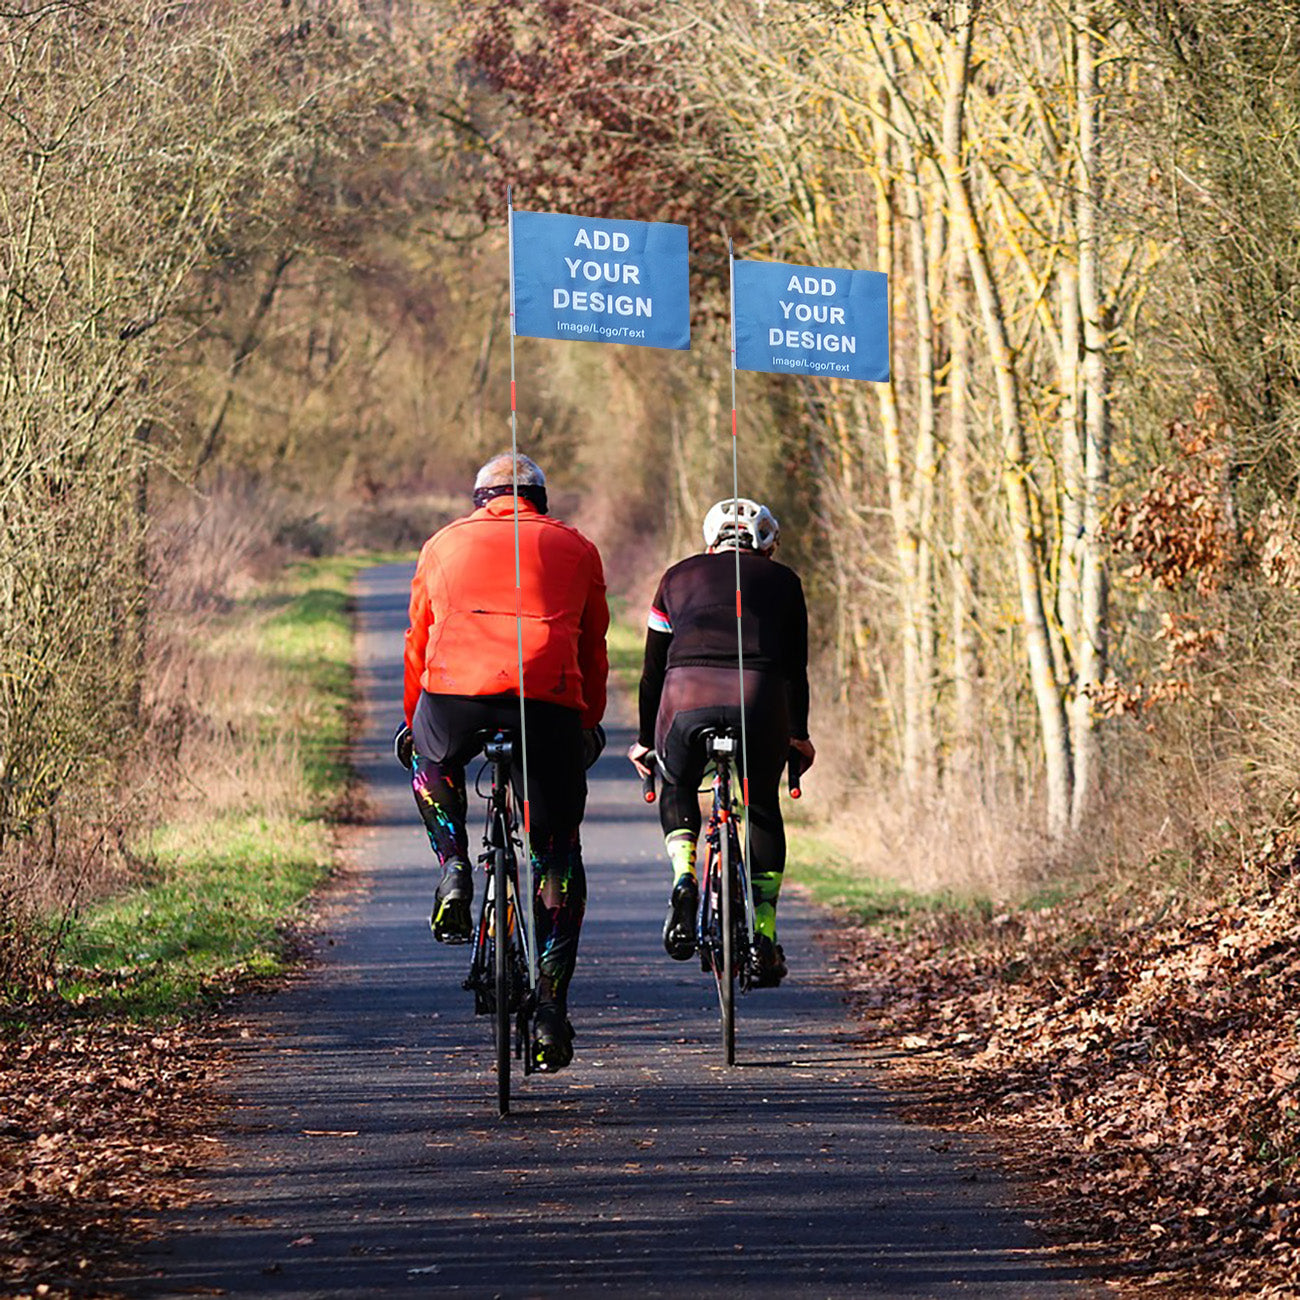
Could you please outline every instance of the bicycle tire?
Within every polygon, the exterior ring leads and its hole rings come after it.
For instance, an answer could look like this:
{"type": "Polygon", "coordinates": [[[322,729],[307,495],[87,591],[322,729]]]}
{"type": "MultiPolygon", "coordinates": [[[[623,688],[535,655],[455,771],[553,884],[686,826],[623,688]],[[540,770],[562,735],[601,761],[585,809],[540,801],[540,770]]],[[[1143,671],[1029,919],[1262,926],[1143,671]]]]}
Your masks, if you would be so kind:
{"type": "Polygon", "coordinates": [[[494,1033],[497,1063],[497,1087],[499,1112],[502,1117],[510,1114],[511,1060],[513,1043],[511,1003],[510,935],[511,929],[508,849],[499,845],[493,852],[493,885],[495,897],[493,960],[495,995],[494,1033]]]}
{"type": "Polygon", "coordinates": [[[697,953],[702,973],[713,974],[716,957],[715,946],[713,939],[715,924],[715,908],[713,900],[713,883],[716,873],[715,856],[711,839],[706,840],[705,859],[700,881],[700,900],[697,924],[697,953]]]}
{"type": "Polygon", "coordinates": [[[721,930],[721,960],[715,971],[718,982],[722,1039],[725,1062],[729,1067],[735,1064],[735,964],[733,912],[734,895],[733,884],[734,865],[732,856],[734,847],[729,816],[721,823],[719,838],[719,918],[721,930]]]}

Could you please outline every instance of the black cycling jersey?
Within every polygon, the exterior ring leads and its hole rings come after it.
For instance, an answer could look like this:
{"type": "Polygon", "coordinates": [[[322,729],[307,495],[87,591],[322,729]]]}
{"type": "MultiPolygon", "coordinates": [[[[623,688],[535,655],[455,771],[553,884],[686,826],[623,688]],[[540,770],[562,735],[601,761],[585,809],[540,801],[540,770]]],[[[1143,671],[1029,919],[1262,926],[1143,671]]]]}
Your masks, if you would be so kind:
{"type": "MultiPolygon", "coordinates": [[[[671,669],[690,666],[735,666],[737,661],[737,555],[730,550],[691,556],[668,569],[661,580],[650,610],[639,702],[639,743],[652,748],[664,674],[671,669]]],[[[791,569],[765,556],[742,551],[739,556],[740,608],[740,642],[745,669],[781,676],[788,689],[791,738],[803,740],[808,737],[807,614],[801,580],[791,569]]]]}

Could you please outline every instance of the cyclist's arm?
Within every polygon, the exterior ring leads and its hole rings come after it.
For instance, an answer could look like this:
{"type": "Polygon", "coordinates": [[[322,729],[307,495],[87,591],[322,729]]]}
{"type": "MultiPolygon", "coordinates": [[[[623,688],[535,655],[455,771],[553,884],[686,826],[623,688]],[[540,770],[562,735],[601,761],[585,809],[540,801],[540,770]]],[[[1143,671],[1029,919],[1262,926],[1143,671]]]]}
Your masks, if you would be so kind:
{"type": "Polygon", "coordinates": [[[651,604],[647,619],[647,629],[638,701],[638,745],[648,751],[653,748],[655,741],[655,726],[673,631],[673,625],[666,588],[675,566],[661,577],[651,604]]]}
{"type": "Polygon", "coordinates": [[[796,575],[791,609],[787,624],[786,676],[789,686],[789,702],[792,739],[799,741],[808,741],[809,689],[807,670],[808,648],[808,622],[806,604],[801,583],[796,575]]]}
{"type": "Polygon", "coordinates": [[[587,730],[594,728],[603,718],[606,704],[608,668],[606,639],[609,623],[609,616],[602,565],[596,554],[594,575],[582,617],[579,635],[578,654],[579,668],[582,675],[582,691],[584,703],[581,726],[587,730]]]}
{"type": "Polygon", "coordinates": [[[642,672],[639,690],[639,719],[638,742],[648,749],[653,747],[655,739],[655,727],[672,634],[651,628],[647,629],[642,672]]]}
{"type": "Polygon", "coordinates": [[[405,720],[408,727],[412,724],[415,708],[419,698],[432,615],[425,576],[426,556],[423,550],[412,583],[409,607],[409,625],[405,635],[403,696],[405,720]]]}

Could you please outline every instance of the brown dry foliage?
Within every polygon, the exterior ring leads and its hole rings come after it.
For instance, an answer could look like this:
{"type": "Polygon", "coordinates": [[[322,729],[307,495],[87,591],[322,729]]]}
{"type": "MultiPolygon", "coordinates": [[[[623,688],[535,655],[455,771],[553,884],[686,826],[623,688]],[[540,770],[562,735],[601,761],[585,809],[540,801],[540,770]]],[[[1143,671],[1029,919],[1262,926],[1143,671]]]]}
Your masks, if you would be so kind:
{"type": "Polygon", "coordinates": [[[199,1140],[218,1114],[205,1081],[211,1050],[180,1026],[163,1030],[133,1024],[81,1021],[51,1013],[40,1028],[0,1036],[0,1095],[6,1099],[0,1127],[0,1272],[8,1294],[103,1294],[101,1265],[140,1224],[139,1215],[174,1198],[176,1175],[196,1158],[199,1140]]]}
{"type": "Polygon", "coordinates": [[[1152,469],[1147,486],[1133,498],[1122,498],[1113,505],[1106,531],[1112,553],[1129,561],[1123,575],[1137,588],[1149,582],[1161,593],[1185,593],[1196,601],[1194,612],[1161,610],[1153,641],[1164,651],[1164,662],[1156,669],[1163,676],[1147,681],[1125,682],[1113,678],[1085,690],[1097,715],[1106,719],[1141,714],[1155,707],[1197,699],[1190,671],[1209,662],[1226,647],[1226,632],[1214,622],[1220,612],[1214,603],[1233,564],[1246,558],[1248,551],[1237,543],[1232,523],[1236,515],[1226,479],[1234,430],[1218,415],[1218,402],[1204,393],[1195,402],[1191,421],[1172,420],[1165,429],[1175,457],[1152,469]]]}
{"type": "Polygon", "coordinates": [[[1151,896],[1146,914],[1103,906],[1096,897],[1041,911],[1010,911],[987,920],[945,914],[902,935],[858,928],[847,941],[842,975],[865,1021],[866,1043],[887,1057],[891,1077],[910,1094],[910,1113],[928,1123],[992,1133],[1013,1142],[1015,1164],[1036,1179],[1054,1206],[1057,1227],[1070,1241],[1125,1261],[1135,1276],[1191,1292],[1291,1296],[1300,1267],[1300,895],[1297,838],[1278,835],[1269,845],[1234,903],[1178,909],[1151,896]]]}
{"type": "Polygon", "coordinates": [[[1149,484],[1135,499],[1117,501],[1111,515],[1109,532],[1112,549],[1119,555],[1133,557],[1127,576],[1151,580],[1159,587],[1169,591],[1191,581],[1200,595],[1209,595],[1219,587],[1232,553],[1233,544],[1224,478],[1232,430],[1224,421],[1215,419],[1204,397],[1197,404],[1198,419],[1192,422],[1172,421],[1167,434],[1179,453],[1176,463],[1159,465],[1152,471],[1149,484]]]}
{"type": "Polygon", "coordinates": [[[1255,546],[1260,570],[1267,582],[1273,586],[1295,589],[1300,586],[1300,541],[1293,507],[1289,509],[1277,498],[1267,504],[1247,532],[1247,541],[1255,546]]]}

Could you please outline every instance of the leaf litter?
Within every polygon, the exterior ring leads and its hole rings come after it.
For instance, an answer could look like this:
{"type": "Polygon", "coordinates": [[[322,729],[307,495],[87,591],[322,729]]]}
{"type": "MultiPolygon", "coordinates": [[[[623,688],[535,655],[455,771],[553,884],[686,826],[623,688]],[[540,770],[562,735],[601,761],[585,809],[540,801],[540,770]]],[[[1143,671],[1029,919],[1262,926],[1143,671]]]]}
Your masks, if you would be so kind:
{"type": "Polygon", "coordinates": [[[104,1281],[111,1260],[149,1234],[149,1213],[181,1204],[184,1172],[212,1160],[211,1132],[221,1114],[208,1082],[216,1046],[191,1028],[76,1018],[70,1010],[42,1007],[40,1024],[0,1026],[0,1270],[9,1294],[46,1297],[111,1295],[104,1281]]]}
{"type": "Polygon", "coordinates": [[[979,1132],[1004,1141],[1007,1162],[1040,1186],[1057,1234],[1093,1259],[1109,1259],[1122,1289],[1183,1295],[1300,1296],[1300,883],[1294,846],[1286,866],[1233,902],[1157,908],[1151,917],[1129,915],[1087,899],[992,917],[940,912],[894,928],[849,928],[843,940],[839,976],[863,1024],[864,1039],[911,1118],[942,1128],[979,1132]]]}

